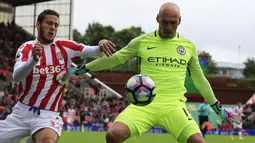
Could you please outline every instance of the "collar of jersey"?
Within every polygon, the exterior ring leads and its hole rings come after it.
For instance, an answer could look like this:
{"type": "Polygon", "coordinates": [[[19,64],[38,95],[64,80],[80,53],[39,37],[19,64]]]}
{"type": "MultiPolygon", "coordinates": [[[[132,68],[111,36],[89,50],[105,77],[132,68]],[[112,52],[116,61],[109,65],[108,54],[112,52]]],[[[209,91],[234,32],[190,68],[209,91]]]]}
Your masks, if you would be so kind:
{"type": "MultiPolygon", "coordinates": [[[[56,43],[57,39],[55,37],[53,41],[53,42],[49,44],[46,45],[53,45],[51,44],[56,45],[56,43]]],[[[35,45],[38,41],[38,38],[36,37],[35,41],[34,39],[34,43],[35,45]]]]}
{"type": "Polygon", "coordinates": [[[157,29],[154,34],[155,37],[162,40],[171,40],[178,39],[180,35],[179,34],[177,31],[176,34],[174,38],[170,39],[164,39],[159,36],[159,31],[157,29]]]}

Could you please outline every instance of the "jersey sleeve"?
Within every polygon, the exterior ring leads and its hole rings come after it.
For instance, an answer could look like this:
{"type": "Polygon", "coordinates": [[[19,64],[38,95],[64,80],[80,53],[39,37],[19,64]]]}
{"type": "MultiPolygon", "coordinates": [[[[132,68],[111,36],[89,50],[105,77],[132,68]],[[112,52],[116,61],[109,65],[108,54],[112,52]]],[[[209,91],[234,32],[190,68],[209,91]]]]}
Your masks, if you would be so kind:
{"type": "Polygon", "coordinates": [[[32,48],[32,46],[34,45],[25,43],[21,45],[18,49],[16,53],[15,61],[15,65],[18,65],[22,62],[26,62],[30,59],[31,55],[30,52],[32,48]]]}
{"type": "Polygon", "coordinates": [[[128,60],[136,56],[137,56],[137,54],[139,46],[139,40],[135,39],[133,39],[129,44],[120,50],[113,54],[113,56],[109,57],[103,56],[105,57],[99,58],[97,59],[87,64],[86,63],[86,68],[90,71],[99,71],[103,70],[110,69],[119,65],[123,64],[128,60]]]}
{"type": "Polygon", "coordinates": [[[99,46],[93,46],[85,45],[81,43],[77,43],[73,41],[67,40],[63,40],[65,41],[61,41],[61,46],[63,46],[66,50],[69,58],[70,57],[71,59],[78,58],[84,58],[85,56],[90,57],[96,57],[100,56],[100,50],[99,46]]]}
{"type": "Polygon", "coordinates": [[[208,81],[205,77],[201,68],[200,63],[199,65],[198,54],[196,48],[194,44],[192,44],[192,56],[189,62],[189,67],[191,77],[196,87],[202,95],[207,101],[210,105],[214,104],[217,100],[210,85],[208,81]]]}
{"type": "Polygon", "coordinates": [[[116,51],[116,55],[115,53],[117,59],[123,64],[128,60],[138,55],[137,54],[139,48],[139,44],[140,42],[138,38],[136,38],[134,39],[130,42],[123,48],[117,52],[116,51]]]}
{"type": "Polygon", "coordinates": [[[26,78],[28,74],[32,71],[34,66],[36,65],[37,61],[34,61],[31,55],[31,50],[33,45],[32,44],[28,44],[24,43],[26,44],[21,45],[18,49],[16,53],[14,69],[13,74],[13,79],[16,81],[20,81],[26,78]]]}

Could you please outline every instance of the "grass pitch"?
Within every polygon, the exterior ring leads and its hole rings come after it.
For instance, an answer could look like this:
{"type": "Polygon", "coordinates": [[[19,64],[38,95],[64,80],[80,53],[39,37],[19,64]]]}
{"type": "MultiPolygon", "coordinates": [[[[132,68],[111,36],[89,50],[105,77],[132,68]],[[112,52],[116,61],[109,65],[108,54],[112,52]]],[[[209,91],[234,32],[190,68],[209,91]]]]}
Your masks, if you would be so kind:
{"type": "MultiPolygon", "coordinates": [[[[58,143],[105,143],[104,137],[105,139],[105,133],[103,132],[62,132],[62,135],[58,143]]],[[[158,134],[146,133],[137,139],[130,139],[125,142],[126,143],[177,143],[171,135],[167,134],[158,134]]],[[[239,140],[238,136],[234,136],[235,139],[233,140],[229,137],[231,136],[217,135],[207,135],[206,138],[205,137],[207,143],[225,143],[229,142],[234,143],[254,143],[255,141],[255,137],[253,136],[245,136],[243,141],[239,140]]],[[[21,143],[25,143],[25,139],[21,141],[21,143]]]]}

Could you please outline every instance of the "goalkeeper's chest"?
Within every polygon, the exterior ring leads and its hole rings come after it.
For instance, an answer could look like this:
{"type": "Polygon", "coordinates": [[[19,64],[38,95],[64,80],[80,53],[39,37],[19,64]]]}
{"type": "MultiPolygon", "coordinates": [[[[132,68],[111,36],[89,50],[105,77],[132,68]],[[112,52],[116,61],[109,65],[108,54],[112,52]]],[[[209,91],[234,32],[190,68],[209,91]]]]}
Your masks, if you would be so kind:
{"type": "Polygon", "coordinates": [[[188,64],[190,60],[192,55],[191,49],[192,48],[181,45],[175,44],[156,44],[152,43],[148,44],[140,45],[142,47],[140,47],[138,52],[138,56],[141,57],[142,62],[148,64],[148,65],[164,67],[169,67],[184,68],[186,69],[188,64]]]}

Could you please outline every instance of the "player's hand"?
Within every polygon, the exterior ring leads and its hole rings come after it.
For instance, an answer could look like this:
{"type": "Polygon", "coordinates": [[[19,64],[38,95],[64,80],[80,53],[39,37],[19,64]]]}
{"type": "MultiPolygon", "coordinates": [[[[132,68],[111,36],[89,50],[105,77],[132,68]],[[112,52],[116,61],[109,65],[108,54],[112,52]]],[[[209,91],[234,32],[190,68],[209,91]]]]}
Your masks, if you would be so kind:
{"type": "Polygon", "coordinates": [[[62,71],[57,75],[56,80],[59,84],[61,86],[65,85],[70,77],[74,75],[74,71],[76,70],[76,66],[75,68],[67,68],[67,69],[62,71]]]}
{"type": "Polygon", "coordinates": [[[34,46],[32,50],[32,54],[33,58],[35,61],[39,61],[39,60],[42,55],[43,46],[44,45],[40,44],[40,42],[37,42],[34,46]]]}
{"type": "Polygon", "coordinates": [[[68,81],[70,77],[77,75],[82,75],[86,73],[87,72],[84,64],[82,65],[81,65],[77,67],[69,68],[61,72],[57,75],[56,79],[60,86],[61,86],[65,85],[68,81]]]}
{"type": "Polygon", "coordinates": [[[100,52],[102,52],[107,56],[112,56],[112,55],[115,51],[115,49],[116,45],[112,42],[110,40],[102,39],[104,40],[100,40],[98,44],[99,44],[100,52]]]}
{"type": "Polygon", "coordinates": [[[218,100],[215,104],[211,105],[212,108],[218,116],[220,116],[223,121],[224,122],[229,124],[232,125],[234,121],[237,125],[241,124],[241,120],[240,116],[234,114],[225,110],[221,105],[219,101],[218,100]]]}

